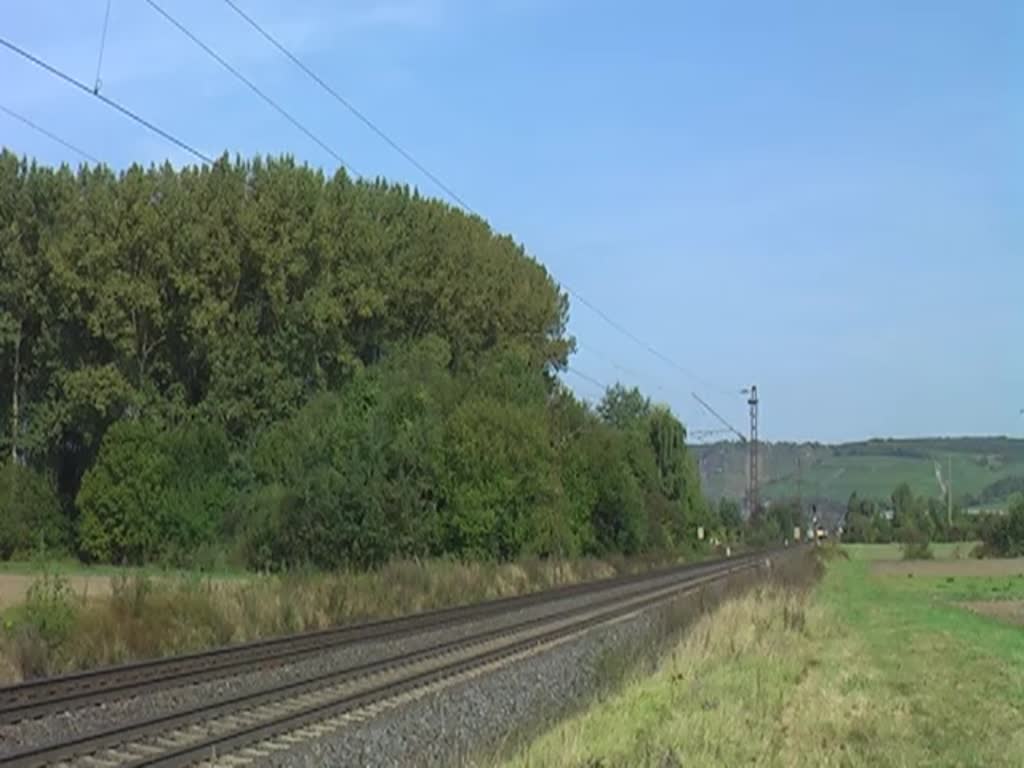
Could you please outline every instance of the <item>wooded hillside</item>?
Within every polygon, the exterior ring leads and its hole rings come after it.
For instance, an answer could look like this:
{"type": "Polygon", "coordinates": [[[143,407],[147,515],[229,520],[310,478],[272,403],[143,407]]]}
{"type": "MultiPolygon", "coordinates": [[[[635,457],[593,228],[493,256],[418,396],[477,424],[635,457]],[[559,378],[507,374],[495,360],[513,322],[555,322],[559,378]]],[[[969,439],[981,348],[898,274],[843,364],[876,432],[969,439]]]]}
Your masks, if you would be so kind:
{"type": "MultiPolygon", "coordinates": [[[[945,438],[879,439],[833,445],[814,443],[762,443],[760,454],[763,498],[778,500],[800,497],[809,500],[825,501],[844,509],[850,495],[879,500],[888,498],[897,485],[906,482],[915,494],[925,497],[945,498],[945,486],[951,471],[954,502],[965,507],[988,506],[1005,507],[1013,493],[1024,490],[1024,440],[1004,437],[959,437],[945,438]]],[[[742,498],[746,487],[747,446],[736,442],[719,442],[696,446],[694,450],[699,462],[705,491],[712,497],[742,498]]]]}

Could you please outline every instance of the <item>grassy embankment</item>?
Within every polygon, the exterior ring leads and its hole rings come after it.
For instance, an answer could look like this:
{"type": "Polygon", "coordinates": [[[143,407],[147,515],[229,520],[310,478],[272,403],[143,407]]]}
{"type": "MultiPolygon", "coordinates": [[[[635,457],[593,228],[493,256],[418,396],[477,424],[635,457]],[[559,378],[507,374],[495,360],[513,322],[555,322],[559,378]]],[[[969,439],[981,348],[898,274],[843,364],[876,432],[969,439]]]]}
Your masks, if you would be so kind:
{"type": "Polygon", "coordinates": [[[40,574],[40,565],[10,565],[0,569],[0,587],[14,578],[9,602],[0,601],[0,685],[25,678],[183,652],[286,633],[326,628],[334,625],[522,594],[555,586],[643,571],[675,562],[654,556],[642,558],[583,559],[563,561],[533,559],[501,564],[484,562],[466,563],[451,561],[395,562],[374,571],[272,575],[225,573],[216,576],[140,569],[89,569],[70,563],[48,564],[40,574]],[[27,589],[20,580],[32,579],[27,589]]]}
{"type": "MultiPolygon", "coordinates": [[[[939,576],[928,576],[886,575],[884,564],[870,561],[871,549],[858,547],[856,559],[834,558],[820,586],[809,594],[774,590],[751,594],[702,619],[651,676],[639,677],[585,712],[554,728],[508,762],[507,766],[603,766],[750,765],[797,766],[1021,766],[1024,759],[1024,629],[964,610],[954,602],[996,592],[1001,597],[1024,596],[1024,576],[1011,576],[1001,563],[999,575],[939,576]]],[[[962,573],[961,562],[948,562],[962,573]]]]}

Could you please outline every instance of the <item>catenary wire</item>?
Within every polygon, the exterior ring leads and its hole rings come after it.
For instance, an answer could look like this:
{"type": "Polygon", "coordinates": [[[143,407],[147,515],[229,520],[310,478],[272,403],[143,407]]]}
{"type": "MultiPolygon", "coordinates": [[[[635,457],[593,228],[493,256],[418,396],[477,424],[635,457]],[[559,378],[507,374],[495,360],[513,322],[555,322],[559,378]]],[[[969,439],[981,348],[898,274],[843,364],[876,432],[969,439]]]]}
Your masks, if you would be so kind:
{"type": "Polygon", "coordinates": [[[44,136],[72,151],[87,160],[99,166],[102,162],[90,153],[78,147],[19,113],[1,104],[0,105],[0,110],[12,118],[24,124],[44,136]]]}
{"type": "Polygon", "coordinates": [[[341,155],[248,78],[161,6],[156,0],[145,0],[153,9],[237,79],[244,84],[260,98],[350,172],[357,176],[361,176],[341,155]]]}
{"type": "Polygon", "coordinates": [[[94,85],[94,93],[98,93],[102,85],[101,76],[102,66],[106,43],[111,8],[112,0],[106,0],[106,5],[100,43],[94,85]]]}
{"type": "Polygon", "coordinates": [[[268,42],[276,48],[339,103],[393,149],[397,152],[460,206],[470,213],[475,213],[466,201],[461,198],[456,192],[434,173],[426,167],[410,153],[346,98],[340,94],[274,36],[263,27],[232,0],[223,0],[230,8],[268,42]]]}
{"type": "MultiPolygon", "coordinates": [[[[470,212],[475,213],[462,198],[425,167],[329,86],[284,46],[261,27],[230,0],[224,1],[329,93],[354,113],[376,133],[418,169],[423,172],[456,202],[470,212]]],[[[258,87],[153,0],[145,0],[150,6],[234,76],[242,82],[329,154],[354,174],[359,175],[342,157],[258,87]]],[[[164,138],[208,163],[214,162],[209,157],[113,100],[99,93],[97,88],[91,90],[83,83],[1,37],[1,44],[63,80],[95,96],[108,105],[164,138]]],[[[562,286],[577,300],[622,334],[663,362],[710,388],[718,389],[656,349],[613,318],[563,281],[562,286]]],[[[604,384],[574,369],[575,374],[603,388],[604,384]]]]}
{"type": "Polygon", "coordinates": [[[0,36],[0,45],[15,53],[43,70],[101,101],[105,104],[207,164],[214,164],[213,159],[191,145],[157,126],[130,109],[101,93],[96,92],[84,83],[51,64],[4,38],[0,36]]]}
{"type": "MultiPolygon", "coordinates": [[[[254,30],[286,57],[333,98],[436,185],[453,201],[470,213],[476,215],[481,215],[435,173],[431,171],[414,156],[314,71],[276,37],[240,7],[235,0],[223,0],[229,7],[254,30]]],[[[635,334],[582,295],[565,281],[560,281],[563,288],[575,299],[594,313],[614,329],[665,363],[704,387],[732,395],[732,391],[716,386],[661,352],[635,334]]],[[[152,4],[154,0],[146,0],[152,4]]]]}
{"type": "Polygon", "coordinates": [[[572,366],[567,366],[566,371],[594,385],[603,391],[607,391],[608,387],[594,377],[572,366]]]}

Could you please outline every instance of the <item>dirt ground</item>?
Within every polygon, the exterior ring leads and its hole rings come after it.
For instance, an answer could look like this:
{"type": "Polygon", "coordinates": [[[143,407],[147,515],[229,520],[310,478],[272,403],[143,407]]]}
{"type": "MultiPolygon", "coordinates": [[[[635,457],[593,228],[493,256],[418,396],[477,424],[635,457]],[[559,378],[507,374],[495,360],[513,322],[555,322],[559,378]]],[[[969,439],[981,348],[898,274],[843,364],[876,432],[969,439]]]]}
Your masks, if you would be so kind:
{"type": "Polygon", "coordinates": [[[881,576],[933,576],[938,577],[951,576],[974,577],[995,576],[1012,576],[1024,573],[1024,558],[1012,559],[978,559],[903,561],[876,561],[871,564],[871,573],[881,576]]]}
{"type": "MultiPolygon", "coordinates": [[[[0,612],[24,601],[25,597],[30,586],[37,576],[33,574],[18,574],[0,573],[0,612]]],[[[93,597],[110,595],[111,590],[111,580],[109,576],[93,575],[70,575],[66,577],[75,593],[82,596],[93,597]]]]}
{"type": "Polygon", "coordinates": [[[997,601],[974,601],[958,603],[963,607],[977,613],[995,618],[1015,624],[1024,626],[1024,600],[999,600],[997,601]]]}

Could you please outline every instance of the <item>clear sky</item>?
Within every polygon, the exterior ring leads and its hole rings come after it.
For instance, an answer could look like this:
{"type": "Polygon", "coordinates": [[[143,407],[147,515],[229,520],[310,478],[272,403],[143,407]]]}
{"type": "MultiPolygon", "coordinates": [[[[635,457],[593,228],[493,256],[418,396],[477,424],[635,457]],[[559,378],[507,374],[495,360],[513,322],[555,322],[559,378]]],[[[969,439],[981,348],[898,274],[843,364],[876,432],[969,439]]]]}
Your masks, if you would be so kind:
{"type": "MultiPolygon", "coordinates": [[[[663,362],[574,301],[570,328],[582,346],[572,365],[604,383],[623,378],[673,406],[693,429],[714,426],[688,395],[696,389],[742,429],[746,405],[735,389],[756,382],[762,397],[762,433],[769,439],[841,440],[879,435],[1024,434],[1024,179],[1024,4],[1015,0],[794,2],[550,0],[236,0],[502,231],[512,233],[557,277],[697,378],[663,362]]],[[[288,153],[330,169],[335,161],[216,65],[141,0],[113,0],[101,90],[208,152],[288,153]]],[[[432,194],[439,191],[240,21],[221,0],[162,0],[164,6],[325,138],[359,173],[407,181],[432,194]]],[[[187,160],[179,151],[98,103],[0,49],[0,102],[119,168],[133,161],[187,160]]],[[[0,0],[0,34],[91,83],[95,75],[105,0],[0,0]]],[[[0,144],[47,162],[77,161],[72,153],[0,113],[0,144]]],[[[594,397],[594,385],[568,373],[581,395],[594,397]]]]}

